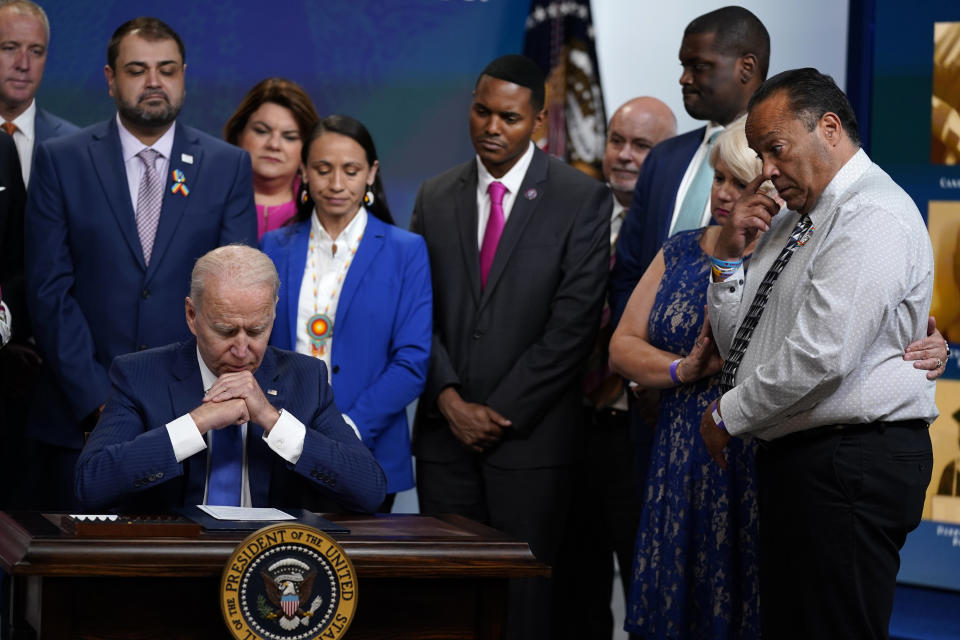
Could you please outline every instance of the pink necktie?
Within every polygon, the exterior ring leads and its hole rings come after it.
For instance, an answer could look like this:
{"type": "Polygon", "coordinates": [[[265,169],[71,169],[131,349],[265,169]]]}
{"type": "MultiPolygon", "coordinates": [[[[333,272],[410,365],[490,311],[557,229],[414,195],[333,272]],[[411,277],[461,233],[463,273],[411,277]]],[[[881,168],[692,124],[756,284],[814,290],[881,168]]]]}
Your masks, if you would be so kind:
{"type": "Polygon", "coordinates": [[[146,148],[137,154],[145,166],[139,186],[137,206],[135,213],[138,232],[140,238],[145,264],[149,265],[161,211],[163,195],[163,186],[155,166],[156,158],[162,154],[151,148],[146,148]]]}
{"type": "Polygon", "coordinates": [[[501,182],[492,182],[487,189],[491,202],[490,212],[480,250],[480,259],[482,287],[486,285],[488,275],[493,262],[497,246],[505,224],[502,202],[507,189],[501,182]]]}

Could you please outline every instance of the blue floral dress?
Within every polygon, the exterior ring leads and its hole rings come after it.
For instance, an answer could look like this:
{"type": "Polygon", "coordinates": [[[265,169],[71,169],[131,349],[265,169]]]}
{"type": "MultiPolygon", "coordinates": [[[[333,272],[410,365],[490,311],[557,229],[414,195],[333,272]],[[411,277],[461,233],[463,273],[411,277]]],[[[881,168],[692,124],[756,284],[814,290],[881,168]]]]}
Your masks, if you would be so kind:
{"type": "MultiPolygon", "coordinates": [[[[625,628],[648,640],[698,638],[713,640],[760,638],[758,584],[758,527],[753,445],[732,437],[728,451],[728,470],[722,470],[708,455],[699,433],[700,420],[707,407],[718,395],[718,376],[660,392],[658,426],[653,447],[637,539],[625,628]]],[[[711,260],[699,246],[702,229],[679,233],[664,244],[665,271],[649,318],[649,340],[654,346],[678,354],[688,354],[702,327],[711,260]]]]}

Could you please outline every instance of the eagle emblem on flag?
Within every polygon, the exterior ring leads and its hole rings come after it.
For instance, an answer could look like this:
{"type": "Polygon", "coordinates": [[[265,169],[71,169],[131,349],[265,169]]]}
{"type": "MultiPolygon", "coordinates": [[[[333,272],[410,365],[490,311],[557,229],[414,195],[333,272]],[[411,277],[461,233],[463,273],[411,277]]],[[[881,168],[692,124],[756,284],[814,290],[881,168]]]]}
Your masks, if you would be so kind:
{"type": "Polygon", "coordinates": [[[310,602],[313,591],[313,584],[317,574],[307,563],[293,558],[285,558],[274,563],[260,573],[265,589],[266,596],[274,608],[260,607],[267,619],[275,619],[283,630],[291,630],[301,625],[307,626],[314,612],[322,605],[322,599],[319,595],[310,602]]]}

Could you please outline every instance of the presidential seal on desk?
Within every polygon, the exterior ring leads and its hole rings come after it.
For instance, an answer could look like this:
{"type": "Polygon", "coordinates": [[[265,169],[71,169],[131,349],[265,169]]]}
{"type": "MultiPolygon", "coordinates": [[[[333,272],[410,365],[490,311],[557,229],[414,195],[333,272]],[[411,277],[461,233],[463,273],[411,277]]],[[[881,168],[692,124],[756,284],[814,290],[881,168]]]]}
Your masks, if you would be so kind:
{"type": "Polygon", "coordinates": [[[233,636],[239,640],[279,640],[338,639],[344,636],[353,618],[357,604],[357,582],[353,565],[340,545],[326,533],[312,527],[297,523],[282,523],[268,526],[253,533],[237,546],[225,566],[220,589],[221,608],[224,619],[233,636]]]}

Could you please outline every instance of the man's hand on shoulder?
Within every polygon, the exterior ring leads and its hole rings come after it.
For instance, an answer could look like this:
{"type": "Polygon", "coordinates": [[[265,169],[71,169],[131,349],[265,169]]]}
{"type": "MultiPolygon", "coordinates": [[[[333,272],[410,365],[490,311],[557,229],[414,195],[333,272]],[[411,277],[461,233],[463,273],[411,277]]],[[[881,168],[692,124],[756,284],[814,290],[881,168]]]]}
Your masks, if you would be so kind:
{"type": "Polygon", "coordinates": [[[200,433],[204,434],[210,430],[223,428],[232,425],[239,425],[250,420],[249,414],[245,400],[238,398],[234,398],[219,402],[205,402],[189,413],[200,433]]]}
{"type": "Polygon", "coordinates": [[[236,399],[240,399],[245,403],[248,419],[260,425],[269,433],[279,418],[279,411],[268,402],[252,373],[248,371],[242,371],[222,374],[204,396],[204,404],[216,404],[236,399]]]}
{"type": "Polygon", "coordinates": [[[511,426],[513,423],[488,406],[464,401],[454,387],[448,387],[439,394],[437,401],[438,408],[447,420],[453,433],[457,438],[476,452],[482,452],[498,443],[503,438],[503,429],[511,426]]]}

